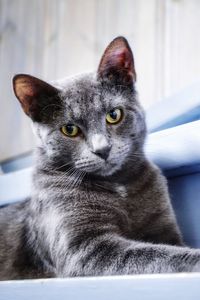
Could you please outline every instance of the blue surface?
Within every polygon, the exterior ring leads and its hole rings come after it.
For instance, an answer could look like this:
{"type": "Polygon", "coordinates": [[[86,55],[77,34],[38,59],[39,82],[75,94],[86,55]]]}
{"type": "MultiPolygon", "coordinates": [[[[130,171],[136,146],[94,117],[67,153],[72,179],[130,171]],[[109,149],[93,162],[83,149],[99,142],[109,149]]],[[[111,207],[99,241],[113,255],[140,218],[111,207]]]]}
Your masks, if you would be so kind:
{"type": "Polygon", "coordinates": [[[22,169],[27,168],[33,165],[33,156],[31,152],[29,152],[14,158],[12,158],[1,163],[1,168],[4,173],[7,173],[22,169]]]}
{"type": "Polygon", "coordinates": [[[200,120],[193,122],[189,123],[178,126],[150,134],[146,142],[146,154],[149,159],[153,161],[163,170],[168,172],[168,177],[176,175],[182,175],[182,168],[186,174],[188,167],[188,172],[198,172],[198,167],[200,163],[200,120]],[[176,174],[175,174],[174,170],[176,170],[176,174]],[[178,174],[178,170],[180,171],[178,174]]]}
{"type": "Polygon", "coordinates": [[[166,122],[162,124],[158,126],[157,126],[149,132],[155,132],[170,128],[187,123],[192,122],[198,120],[200,120],[200,105],[196,107],[191,109],[191,110],[186,112],[185,114],[184,112],[180,115],[173,118],[175,119],[171,119],[164,121],[166,122]]]}
{"type": "Polygon", "coordinates": [[[189,174],[172,178],[169,181],[170,194],[171,196],[173,206],[175,210],[178,222],[186,244],[191,246],[200,248],[200,171],[199,173],[189,174]]]}
{"type": "Polygon", "coordinates": [[[31,180],[32,168],[28,168],[14,172],[1,175],[0,176],[0,205],[14,202],[22,200],[30,196],[31,190],[31,180]]]}
{"type": "Polygon", "coordinates": [[[156,102],[153,106],[149,108],[146,114],[147,125],[149,132],[153,132],[165,129],[200,119],[200,82],[197,82],[192,85],[169,97],[159,102],[156,102]]]}

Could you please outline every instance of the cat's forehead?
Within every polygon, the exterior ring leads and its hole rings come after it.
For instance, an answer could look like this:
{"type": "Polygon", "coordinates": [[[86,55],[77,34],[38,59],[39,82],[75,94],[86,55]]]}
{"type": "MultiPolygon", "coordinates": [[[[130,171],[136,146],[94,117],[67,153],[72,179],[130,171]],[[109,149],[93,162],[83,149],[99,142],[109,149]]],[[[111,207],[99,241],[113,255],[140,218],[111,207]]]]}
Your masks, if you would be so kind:
{"type": "Polygon", "coordinates": [[[80,104],[85,104],[90,105],[91,102],[97,106],[97,108],[100,104],[100,101],[101,89],[99,84],[95,78],[92,74],[87,74],[76,78],[72,81],[68,82],[63,90],[62,95],[63,100],[72,105],[76,103],[77,104],[82,105],[80,104]]]}
{"type": "Polygon", "coordinates": [[[109,107],[116,106],[122,104],[123,100],[123,96],[119,93],[114,92],[114,91],[103,88],[100,82],[96,78],[96,74],[92,73],[87,73],[89,74],[84,74],[78,75],[74,77],[65,79],[61,82],[59,82],[59,87],[61,91],[61,95],[62,101],[64,105],[68,111],[70,110],[73,115],[78,118],[82,116],[87,114],[92,111],[100,112],[107,109],[109,107]]]}

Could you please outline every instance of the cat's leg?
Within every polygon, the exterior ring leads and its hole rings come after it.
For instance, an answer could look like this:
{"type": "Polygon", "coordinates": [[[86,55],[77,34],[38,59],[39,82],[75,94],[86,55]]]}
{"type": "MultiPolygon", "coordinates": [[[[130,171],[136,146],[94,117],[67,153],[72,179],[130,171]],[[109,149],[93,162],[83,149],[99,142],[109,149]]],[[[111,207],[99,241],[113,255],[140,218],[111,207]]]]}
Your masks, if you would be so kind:
{"type": "Polygon", "coordinates": [[[84,242],[81,237],[82,242],[81,244],[72,242],[68,251],[68,255],[62,256],[57,271],[57,276],[85,276],[108,275],[133,274],[167,273],[180,272],[187,272],[200,271],[200,250],[161,244],[156,244],[146,243],[128,240],[116,235],[110,234],[106,234],[84,242]],[[63,259],[65,257],[65,262],[63,259]],[[60,264],[62,260],[62,265],[60,264]]]}

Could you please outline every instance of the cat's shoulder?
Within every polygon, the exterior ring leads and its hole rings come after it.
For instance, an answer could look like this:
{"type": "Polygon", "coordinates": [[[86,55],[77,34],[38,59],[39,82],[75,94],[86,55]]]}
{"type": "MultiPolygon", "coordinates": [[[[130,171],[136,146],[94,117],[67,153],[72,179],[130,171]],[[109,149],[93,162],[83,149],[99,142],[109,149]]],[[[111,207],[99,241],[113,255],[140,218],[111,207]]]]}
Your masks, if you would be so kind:
{"type": "Polygon", "coordinates": [[[5,204],[0,206],[0,219],[1,229],[3,225],[9,224],[15,222],[21,221],[25,218],[27,213],[30,200],[31,199],[27,199],[25,200],[9,204],[5,204]]]}

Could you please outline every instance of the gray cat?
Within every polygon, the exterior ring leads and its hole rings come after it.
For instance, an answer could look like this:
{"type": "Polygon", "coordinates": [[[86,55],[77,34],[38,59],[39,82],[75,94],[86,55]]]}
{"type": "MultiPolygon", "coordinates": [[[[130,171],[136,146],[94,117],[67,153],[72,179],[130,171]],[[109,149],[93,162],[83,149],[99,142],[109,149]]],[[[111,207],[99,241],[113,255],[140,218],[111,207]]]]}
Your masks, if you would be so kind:
{"type": "Polygon", "coordinates": [[[18,75],[13,78],[14,91],[25,112],[33,120],[33,128],[37,138],[37,145],[31,199],[5,207],[0,210],[0,279],[9,279],[51,277],[86,276],[149,273],[159,273],[200,271],[200,251],[188,248],[184,246],[170,201],[166,181],[158,168],[146,159],[143,149],[146,132],[144,113],[138,101],[134,85],[136,77],[132,52],[125,38],[119,37],[112,41],[105,51],[99,65],[97,73],[77,76],[52,85],[29,75],[18,75]]]}

